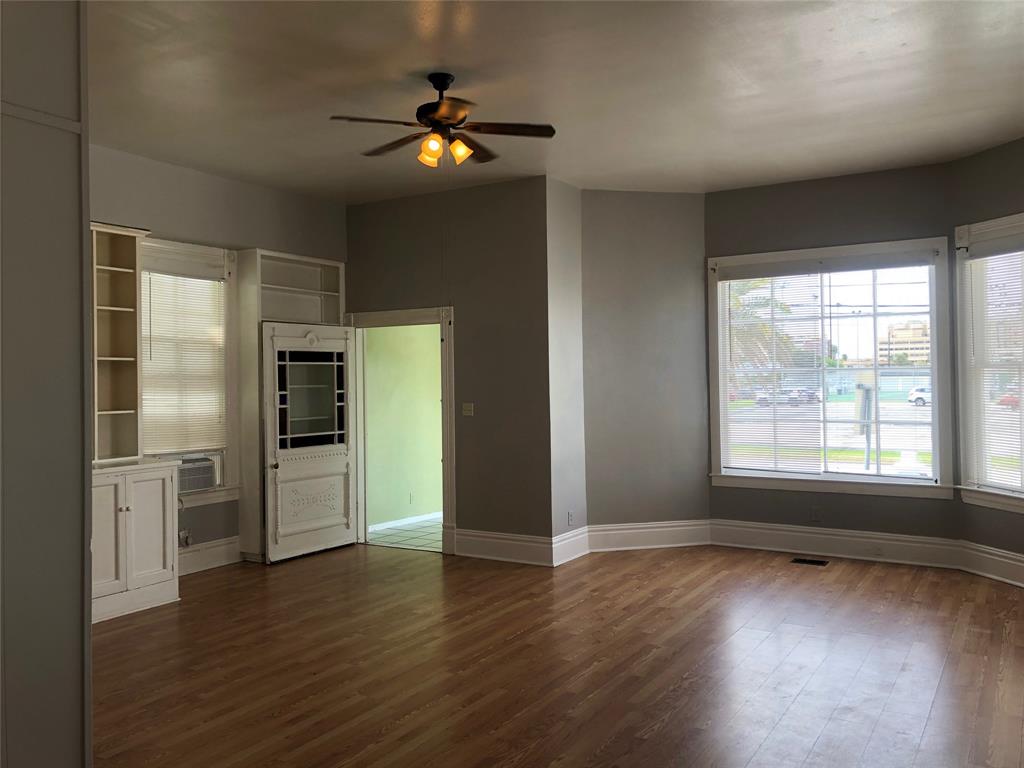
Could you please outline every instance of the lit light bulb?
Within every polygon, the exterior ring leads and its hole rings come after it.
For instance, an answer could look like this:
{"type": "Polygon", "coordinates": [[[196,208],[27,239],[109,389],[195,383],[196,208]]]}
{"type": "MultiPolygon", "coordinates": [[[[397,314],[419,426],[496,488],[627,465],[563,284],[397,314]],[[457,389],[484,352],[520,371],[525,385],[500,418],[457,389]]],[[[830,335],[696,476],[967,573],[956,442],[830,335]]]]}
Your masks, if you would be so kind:
{"type": "Polygon", "coordinates": [[[423,152],[422,152],[417,156],[417,160],[424,165],[435,169],[438,165],[438,159],[429,156],[423,152]]]}
{"type": "Polygon", "coordinates": [[[456,139],[449,144],[450,152],[457,165],[461,165],[463,161],[473,154],[473,150],[471,149],[459,139],[456,139]]]}
{"type": "Polygon", "coordinates": [[[443,154],[443,139],[439,134],[431,132],[424,140],[421,144],[421,153],[422,155],[435,161],[432,167],[436,167],[436,161],[440,159],[443,154]]]}

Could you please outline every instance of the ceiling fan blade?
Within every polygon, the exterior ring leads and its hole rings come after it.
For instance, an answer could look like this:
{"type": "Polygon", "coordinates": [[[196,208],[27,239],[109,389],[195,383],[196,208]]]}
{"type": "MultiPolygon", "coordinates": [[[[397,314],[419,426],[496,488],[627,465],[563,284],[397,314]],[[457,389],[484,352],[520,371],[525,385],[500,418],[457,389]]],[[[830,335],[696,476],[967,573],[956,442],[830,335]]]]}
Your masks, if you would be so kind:
{"type": "Polygon", "coordinates": [[[368,118],[351,116],[337,115],[333,115],[329,119],[334,120],[364,123],[398,125],[413,127],[419,127],[419,123],[386,119],[368,118]]]}
{"type": "Polygon", "coordinates": [[[435,103],[436,107],[433,113],[432,117],[437,120],[445,121],[451,124],[459,123],[465,120],[469,114],[468,107],[475,106],[473,102],[456,97],[445,96],[444,98],[435,103]]]}
{"type": "Polygon", "coordinates": [[[474,138],[465,133],[452,134],[459,139],[472,150],[473,154],[469,155],[471,159],[478,163],[486,163],[495,159],[499,156],[480,143],[474,138]]]}
{"type": "Polygon", "coordinates": [[[555,128],[547,124],[509,123],[474,122],[467,123],[460,127],[461,130],[484,134],[521,136],[549,138],[555,136],[555,128]]]}
{"type": "Polygon", "coordinates": [[[404,137],[361,153],[365,156],[371,157],[382,155],[400,148],[427,136],[427,132],[414,133],[404,137]]]}

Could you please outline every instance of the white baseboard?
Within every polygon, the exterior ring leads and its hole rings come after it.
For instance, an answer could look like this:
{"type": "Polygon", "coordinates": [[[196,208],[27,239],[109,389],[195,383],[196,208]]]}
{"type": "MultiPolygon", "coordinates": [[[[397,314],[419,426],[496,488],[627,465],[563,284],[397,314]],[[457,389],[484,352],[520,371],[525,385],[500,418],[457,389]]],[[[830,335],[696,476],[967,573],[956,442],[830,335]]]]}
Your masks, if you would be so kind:
{"type": "Polygon", "coordinates": [[[590,552],[588,529],[586,525],[551,538],[551,565],[558,566],[583,556],[590,552]]]}
{"type": "Polygon", "coordinates": [[[499,533],[461,529],[455,529],[455,554],[463,556],[546,566],[554,565],[552,539],[548,537],[499,533]]]}
{"type": "Polygon", "coordinates": [[[179,598],[177,579],[173,578],[163,582],[93,599],[92,604],[92,623],[98,622],[146,609],[169,603],[176,602],[179,598]]]}
{"type": "Polygon", "coordinates": [[[455,531],[455,554],[545,566],[559,566],[592,552],[705,545],[712,545],[957,569],[1024,587],[1024,555],[960,540],[887,533],[714,519],[648,523],[593,525],[573,530],[553,538],[460,530],[455,531]]]}
{"type": "Polygon", "coordinates": [[[179,548],[179,575],[185,575],[242,561],[238,536],[206,542],[183,548],[179,548]]]}
{"type": "Polygon", "coordinates": [[[711,543],[716,545],[803,554],[809,554],[956,569],[1024,587],[1024,555],[997,549],[961,540],[839,529],[823,529],[800,526],[714,519],[709,521],[711,543]]]}
{"type": "Polygon", "coordinates": [[[368,526],[368,532],[373,532],[399,526],[412,524],[420,522],[433,521],[441,522],[443,517],[443,512],[436,512],[420,515],[412,516],[390,521],[374,524],[368,526]]]}
{"type": "Polygon", "coordinates": [[[592,525],[588,527],[589,551],[607,551],[671,547],[692,546],[710,543],[708,519],[669,521],[644,523],[592,525]]]}

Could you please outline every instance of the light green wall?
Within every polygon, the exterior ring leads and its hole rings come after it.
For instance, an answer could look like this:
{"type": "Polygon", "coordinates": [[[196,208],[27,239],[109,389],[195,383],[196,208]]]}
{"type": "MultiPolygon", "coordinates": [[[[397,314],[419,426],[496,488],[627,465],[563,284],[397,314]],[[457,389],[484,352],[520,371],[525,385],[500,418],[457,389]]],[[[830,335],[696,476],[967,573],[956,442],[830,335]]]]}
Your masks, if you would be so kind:
{"type": "Polygon", "coordinates": [[[368,525],[442,511],[442,433],[440,337],[438,325],[365,329],[365,352],[366,484],[368,525]]]}

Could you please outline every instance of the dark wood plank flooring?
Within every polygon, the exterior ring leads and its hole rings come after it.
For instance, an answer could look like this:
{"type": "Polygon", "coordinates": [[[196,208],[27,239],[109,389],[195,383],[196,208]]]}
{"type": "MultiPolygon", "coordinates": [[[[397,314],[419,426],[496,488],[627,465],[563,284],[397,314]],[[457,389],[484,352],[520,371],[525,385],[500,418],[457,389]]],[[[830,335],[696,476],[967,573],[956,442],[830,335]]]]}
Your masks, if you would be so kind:
{"type": "Polygon", "coordinates": [[[1016,768],[1021,765],[1024,709],[1024,590],[955,571],[838,560],[823,568],[793,565],[786,555],[712,547],[593,554],[554,570],[381,547],[354,546],[269,567],[239,564],[182,578],[180,603],[101,623],[94,628],[94,738],[96,768],[333,768],[337,766],[621,766],[649,768],[898,766],[1016,768]]]}

